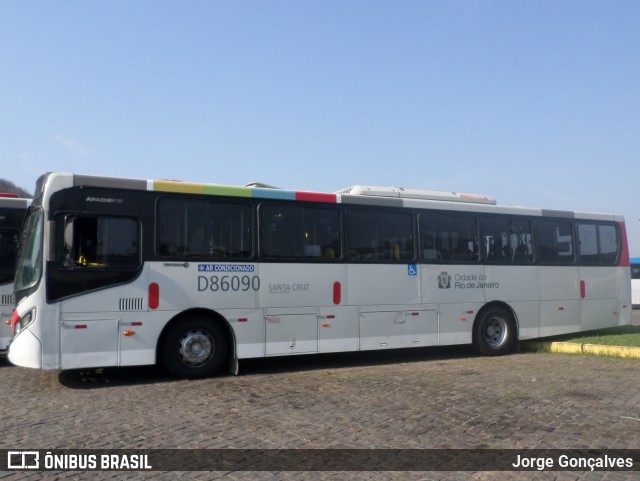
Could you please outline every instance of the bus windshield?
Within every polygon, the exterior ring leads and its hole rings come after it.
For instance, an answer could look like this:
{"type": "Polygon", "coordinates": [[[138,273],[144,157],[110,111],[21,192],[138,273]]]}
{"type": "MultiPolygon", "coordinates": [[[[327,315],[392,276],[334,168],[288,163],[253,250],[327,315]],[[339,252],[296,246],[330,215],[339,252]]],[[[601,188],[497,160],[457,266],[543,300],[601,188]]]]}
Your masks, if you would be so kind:
{"type": "Polygon", "coordinates": [[[41,209],[33,209],[28,215],[24,227],[23,235],[21,242],[19,257],[17,262],[15,284],[15,290],[19,291],[31,288],[39,282],[42,270],[43,230],[43,214],[41,209]]]}

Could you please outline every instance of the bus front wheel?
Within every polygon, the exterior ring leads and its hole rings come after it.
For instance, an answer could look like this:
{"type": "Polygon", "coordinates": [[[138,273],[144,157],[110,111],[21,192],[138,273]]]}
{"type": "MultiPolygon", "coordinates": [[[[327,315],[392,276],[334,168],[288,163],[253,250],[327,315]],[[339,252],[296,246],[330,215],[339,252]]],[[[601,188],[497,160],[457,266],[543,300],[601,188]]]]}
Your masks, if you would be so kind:
{"type": "Polygon", "coordinates": [[[481,314],[481,316],[476,322],[474,328],[474,346],[481,354],[486,355],[493,356],[506,354],[512,350],[516,340],[516,331],[515,322],[511,313],[507,310],[501,307],[491,307],[481,314]]]}
{"type": "Polygon", "coordinates": [[[193,379],[212,376],[219,370],[227,356],[228,344],[224,329],[216,322],[200,316],[196,316],[176,321],[169,329],[161,342],[161,361],[169,373],[176,377],[193,379]]]}

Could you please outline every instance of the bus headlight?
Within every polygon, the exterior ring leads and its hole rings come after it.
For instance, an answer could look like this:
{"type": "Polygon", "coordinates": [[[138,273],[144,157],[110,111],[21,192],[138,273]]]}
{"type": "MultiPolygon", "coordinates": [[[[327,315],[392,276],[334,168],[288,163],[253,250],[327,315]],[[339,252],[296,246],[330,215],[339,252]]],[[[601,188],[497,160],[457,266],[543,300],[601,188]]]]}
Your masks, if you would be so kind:
{"type": "Polygon", "coordinates": [[[15,309],[11,319],[11,324],[14,338],[25,328],[34,322],[36,314],[36,309],[34,308],[21,317],[15,309]]]}

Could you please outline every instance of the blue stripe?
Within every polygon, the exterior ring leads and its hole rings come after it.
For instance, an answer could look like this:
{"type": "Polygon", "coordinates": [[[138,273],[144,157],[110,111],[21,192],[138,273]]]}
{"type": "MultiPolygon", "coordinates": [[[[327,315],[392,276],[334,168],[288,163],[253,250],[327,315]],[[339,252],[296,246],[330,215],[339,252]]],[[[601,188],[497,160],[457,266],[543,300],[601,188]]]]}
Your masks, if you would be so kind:
{"type": "Polygon", "coordinates": [[[272,199],[285,200],[295,200],[295,192],[291,191],[282,190],[274,189],[252,188],[253,197],[260,198],[272,199]]]}

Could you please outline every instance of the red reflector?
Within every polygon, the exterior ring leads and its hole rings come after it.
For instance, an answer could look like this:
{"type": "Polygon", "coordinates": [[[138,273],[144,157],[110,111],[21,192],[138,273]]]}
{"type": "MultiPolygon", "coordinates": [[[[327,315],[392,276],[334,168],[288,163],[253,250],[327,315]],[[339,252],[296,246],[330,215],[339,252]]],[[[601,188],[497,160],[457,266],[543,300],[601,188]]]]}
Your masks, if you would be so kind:
{"type": "Polygon", "coordinates": [[[132,324],[130,325],[135,326],[141,326],[142,324],[142,322],[132,322],[132,324]]]}
{"type": "Polygon", "coordinates": [[[86,329],[88,326],[85,324],[79,324],[74,326],[75,329],[86,329]]]}
{"type": "Polygon", "coordinates": [[[419,312],[412,312],[412,314],[410,315],[415,316],[419,316],[419,312]]]}
{"type": "Polygon", "coordinates": [[[159,286],[158,284],[154,282],[149,284],[149,308],[154,310],[158,308],[159,304],[159,286]]]}
{"type": "Polygon", "coordinates": [[[465,313],[467,314],[472,314],[475,312],[472,310],[470,310],[465,313]]]}
{"type": "Polygon", "coordinates": [[[248,318],[240,318],[239,317],[238,322],[247,322],[248,320],[248,318]]]}
{"type": "Polygon", "coordinates": [[[580,283],[580,295],[583,300],[586,296],[586,285],[584,280],[581,280],[580,283]]]}
{"type": "Polygon", "coordinates": [[[564,310],[564,306],[563,308],[562,306],[558,308],[559,311],[563,311],[564,310]]]}
{"type": "Polygon", "coordinates": [[[335,319],[335,315],[327,315],[326,318],[329,319],[335,319]]]}
{"type": "Polygon", "coordinates": [[[336,305],[340,304],[341,300],[341,283],[339,282],[334,282],[333,287],[333,301],[336,305]]]}

